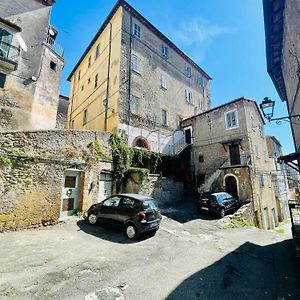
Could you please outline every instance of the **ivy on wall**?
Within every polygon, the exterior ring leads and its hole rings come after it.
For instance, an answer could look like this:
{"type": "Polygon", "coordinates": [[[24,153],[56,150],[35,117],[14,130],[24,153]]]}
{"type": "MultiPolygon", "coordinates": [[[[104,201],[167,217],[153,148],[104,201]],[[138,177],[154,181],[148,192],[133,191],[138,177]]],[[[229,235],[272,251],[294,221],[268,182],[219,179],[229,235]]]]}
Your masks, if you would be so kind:
{"type": "Polygon", "coordinates": [[[147,177],[149,173],[149,168],[146,168],[146,162],[153,166],[154,173],[156,172],[158,166],[164,154],[144,150],[139,148],[130,148],[123,142],[121,137],[115,133],[113,133],[110,138],[110,144],[112,151],[112,158],[117,181],[121,181],[121,180],[127,172],[136,172],[140,173],[144,176],[147,177]]]}

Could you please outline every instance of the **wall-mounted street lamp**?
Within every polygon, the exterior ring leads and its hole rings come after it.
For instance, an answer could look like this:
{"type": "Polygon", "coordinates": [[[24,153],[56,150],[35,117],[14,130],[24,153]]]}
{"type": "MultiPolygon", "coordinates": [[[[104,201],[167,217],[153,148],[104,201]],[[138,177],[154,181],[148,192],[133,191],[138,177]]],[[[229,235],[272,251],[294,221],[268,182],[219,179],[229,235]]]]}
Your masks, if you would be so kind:
{"type": "Polygon", "coordinates": [[[266,96],[260,105],[259,105],[264,117],[270,122],[273,121],[277,121],[277,123],[280,123],[281,120],[287,120],[291,122],[291,119],[294,118],[300,118],[300,114],[287,116],[278,118],[273,118],[274,113],[275,101],[272,100],[267,97],[266,96]]]}

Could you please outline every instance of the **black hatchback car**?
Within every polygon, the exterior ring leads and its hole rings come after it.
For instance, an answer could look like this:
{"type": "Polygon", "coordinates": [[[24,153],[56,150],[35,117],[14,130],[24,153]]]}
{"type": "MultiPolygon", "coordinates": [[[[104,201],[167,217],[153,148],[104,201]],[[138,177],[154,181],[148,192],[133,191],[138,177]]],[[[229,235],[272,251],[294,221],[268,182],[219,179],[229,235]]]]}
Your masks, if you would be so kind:
{"type": "Polygon", "coordinates": [[[227,211],[232,211],[238,208],[239,204],[238,200],[233,197],[229,194],[225,192],[218,192],[214,193],[202,193],[197,202],[197,206],[198,212],[207,211],[212,212],[216,214],[220,217],[223,218],[225,215],[227,211]]]}
{"type": "Polygon", "coordinates": [[[159,229],[161,218],[162,218],[159,210],[153,198],[137,194],[119,194],[110,197],[90,207],[87,212],[87,221],[91,224],[95,224],[98,222],[119,228],[124,230],[128,238],[132,239],[138,237],[142,233],[151,231],[155,232],[159,229]]]}

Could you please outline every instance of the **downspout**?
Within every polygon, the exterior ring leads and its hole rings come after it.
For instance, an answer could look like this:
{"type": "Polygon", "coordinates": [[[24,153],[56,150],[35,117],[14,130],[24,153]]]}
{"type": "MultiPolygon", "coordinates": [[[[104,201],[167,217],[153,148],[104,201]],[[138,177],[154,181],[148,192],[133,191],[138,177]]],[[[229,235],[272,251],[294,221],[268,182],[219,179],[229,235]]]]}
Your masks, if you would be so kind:
{"type": "Polygon", "coordinates": [[[131,68],[132,60],[132,15],[130,15],[130,28],[129,33],[130,31],[129,38],[129,54],[128,77],[128,114],[127,119],[129,122],[130,124],[130,113],[131,109],[130,105],[131,93],[131,82],[132,72],[131,68]]]}
{"type": "Polygon", "coordinates": [[[109,98],[109,92],[110,74],[111,56],[111,50],[112,32],[112,25],[110,21],[109,25],[110,24],[109,42],[109,49],[108,64],[107,81],[106,94],[106,98],[104,101],[105,110],[104,123],[104,131],[107,131],[107,120],[108,116],[109,98]]]}

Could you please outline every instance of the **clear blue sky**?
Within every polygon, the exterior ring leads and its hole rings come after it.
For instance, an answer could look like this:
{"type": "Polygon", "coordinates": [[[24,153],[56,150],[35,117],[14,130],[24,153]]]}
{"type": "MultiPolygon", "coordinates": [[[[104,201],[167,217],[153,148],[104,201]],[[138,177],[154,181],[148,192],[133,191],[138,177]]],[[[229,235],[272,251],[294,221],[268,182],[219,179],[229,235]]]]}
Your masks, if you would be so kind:
{"type": "MultiPolygon", "coordinates": [[[[266,95],[276,101],[275,112],[276,117],[287,115],[285,103],[281,102],[266,70],[265,39],[263,17],[262,0],[191,0],[187,1],[177,0],[167,0],[163,1],[153,0],[142,1],[138,0],[128,0],[128,2],[197,63],[212,77],[211,88],[212,106],[214,107],[242,96],[255,99],[259,104],[266,95]]],[[[52,12],[52,23],[59,31],[59,43],[64,47],[66,64],[63,72],[61,93],[69,96],[69,84],[66,79],[112,8],[116,1],[112,0],[97,0],[73,1],[57,0],[52,12]]],[[[266,124],[266,134],[273,135],[282,143],[284,153],[294,152],[294,149],[289,122],[284,122],[280,126],[273,122],[266,124]]]]}

